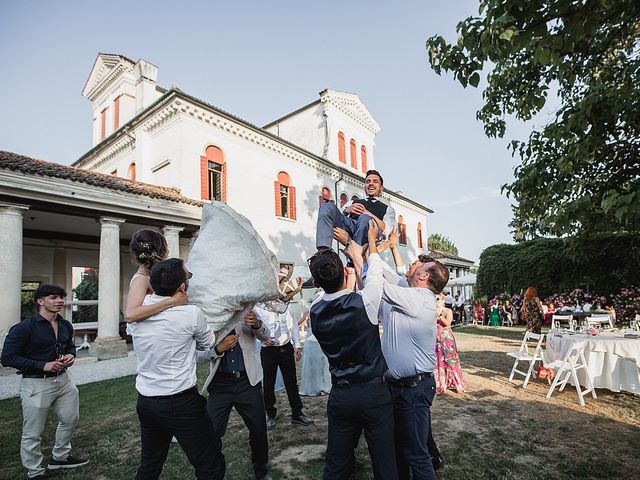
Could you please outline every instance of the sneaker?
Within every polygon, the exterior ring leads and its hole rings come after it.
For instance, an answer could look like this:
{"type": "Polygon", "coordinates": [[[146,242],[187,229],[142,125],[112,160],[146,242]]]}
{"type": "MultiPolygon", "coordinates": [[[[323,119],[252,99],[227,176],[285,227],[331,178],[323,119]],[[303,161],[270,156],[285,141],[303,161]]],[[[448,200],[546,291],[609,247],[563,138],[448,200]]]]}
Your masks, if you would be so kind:
{"type": "Polygon", "coordinates": [[[50,460],[47,468],[52,470],[57,469],[65,469],[76,468],[88,464],[90,460],[78,458],[71,455],[68,455],[67,459],[63,460],[56,460],[52,458],[50,460]]]}
{"type": "Polygon", "coordinates": [[[275,418],[271,417],[267,417],[266,423],[266,427],[268,430],[272,430],[276,426],[276,422],[275,418]]]}
{"type": "Polygon", "coordinates": [[[292,424],[296,424],[304,426],[309,426],[315,423],[314,422],[314,421],[303,414],[299,414],[301,415],[293,416],[291,422],[292,424]]]}

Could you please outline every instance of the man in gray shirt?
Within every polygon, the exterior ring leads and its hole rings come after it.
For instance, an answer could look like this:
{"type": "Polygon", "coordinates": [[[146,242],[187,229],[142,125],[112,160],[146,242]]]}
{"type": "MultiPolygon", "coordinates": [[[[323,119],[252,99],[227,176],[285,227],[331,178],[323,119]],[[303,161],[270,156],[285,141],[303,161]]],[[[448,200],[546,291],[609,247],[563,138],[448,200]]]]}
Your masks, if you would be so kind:
{"type": "Polygon", "coordinates": [[[382,350],[388,366],[386,377],[392,393],[394,405],[395,433],[396,450],[399,478],[409,478],[409,469],[414,480],[435,480],[435,474],[427,446],[430,428],[430,409],[435,393],[435,380],[432,376],[436,361],[435,352],[436,323],[435,316],[436,301],[435,294],[443,289],[449,278],[448,269],[439,262],[433,261],[424,263],[418,260],[410,266],[406,276],[410,288],[388,283],[384,285],[381,315],[384,332],[382,338],[382,350]]]}

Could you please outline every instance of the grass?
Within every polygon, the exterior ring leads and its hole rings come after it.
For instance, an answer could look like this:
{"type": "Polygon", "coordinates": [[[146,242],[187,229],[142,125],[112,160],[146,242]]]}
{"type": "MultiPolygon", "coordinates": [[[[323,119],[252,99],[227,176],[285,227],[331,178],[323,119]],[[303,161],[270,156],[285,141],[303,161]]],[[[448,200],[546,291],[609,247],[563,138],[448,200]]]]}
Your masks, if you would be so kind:
{"type": "MultiPolygon", "coordinates": [[[[637,446],[640,442],[640,397],[628,394],[616,394],[598,389],[598,400],[587,399],[587,407],[579,407],[574,390],[569,389],[546,400],[546,383],[536,380],[525,390],[506,381],[511,365],[504,352],[515,349],[522,337],[522,329],[477,327],[456,328],[468,393],[437,396],[432,411],[435,435],[447,463],[446,469],[437,475],[440,480],[512,479],[516,480],[635,479],[640,467],[637,446]]],[[[135,409],[134,376],[80,386],[81,420],[73,439],[74,451],[91,459],[90,466],[54,474],[57,479],[119,480],[134,477],[139,457],[139,429],[135,409]]],[[[326,397],[302,397],[306,413],[317,421],[310,429],[289,424],[290,411],[284,392],[278,394],[279,418],[277,428],[269,432],[271,473],[275,479],[317,479],[322,477],[326,439],[326,397]]],[[[21,412],[19,399],[0,400],[0,479],[16,479],[26,477],[19,455],[21,412]]],[[[233,411],[224,441],[228,480],[253,478],[247,430],[239,416],[233,411]]],[[[169,479],[193,479],[193,470],[179,446],[172,445],[162,478],[169,479]]],[[[372,478],[366,442],[362,439],[356,452],[355,480],[372,478]]],[[[48,420],[43,439],[43,454],[49,458],[56,422],[52,413],[48,420]]],[[[206,367],[200,367],[199,378],[202,383],[206,367]]]]}

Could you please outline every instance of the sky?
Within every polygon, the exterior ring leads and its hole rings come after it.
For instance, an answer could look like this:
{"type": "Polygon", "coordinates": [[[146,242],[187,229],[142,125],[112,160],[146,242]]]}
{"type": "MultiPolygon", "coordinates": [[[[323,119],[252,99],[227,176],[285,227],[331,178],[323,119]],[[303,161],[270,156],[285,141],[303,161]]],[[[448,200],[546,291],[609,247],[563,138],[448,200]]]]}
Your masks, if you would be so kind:
{"type": "Polygon", "coordinates": [[[143,58],[159,67],[158,84],[167,88],[173,86],[255,124],[263,125],[317,99],[320,91],[329,88],[358,94],[383,130],[376,136],[375,161],[389,187],[436,211],[427,219],[427,234],[440,233],[453,240],[461,256],[477,261],[483,249],[497,243],[513,243],[508,224],[511,218],[511,200],[500,194],[500,186],[513,180],[514,159],[506,147],[511,138],[525,139],[531,126],[511,122],[504,139],[488,139],[474,114],[482,106],[482,87],[465,89],[448,75],[438,76],[430,69],[424,42],[436,33],[456,42],[455,24],[467,17],[478,14],[478,0],[385,2],[368,0],[310,2],[296,1],[119,1],[58,1],[8,0],[0,2],[0,149],[70,165],[91,147],[91,104],[80,94],[98,52],[122,54],[135,60],[143,58]]]}

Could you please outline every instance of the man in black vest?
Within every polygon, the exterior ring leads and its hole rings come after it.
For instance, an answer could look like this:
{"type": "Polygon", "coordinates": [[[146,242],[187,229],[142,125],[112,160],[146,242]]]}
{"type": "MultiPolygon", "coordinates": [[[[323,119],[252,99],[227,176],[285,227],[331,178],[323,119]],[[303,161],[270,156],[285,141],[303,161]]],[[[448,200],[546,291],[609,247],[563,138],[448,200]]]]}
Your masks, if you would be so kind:
{"type": "MultiPolygon", "coordinates": [[[[324,289],[324,294],[309,308],[314,334],[329,362],[332,381],[332,389],[327,405],[328,427],[328,439],[323,479],[328,480],[350,479],[354,464],[354,452],[363,428],[368,445],[375,479],[386,480],[397,480],[397,474],[393,436],[393,417],[392,398],[383,376],[388,367],[382,354],[378,325],[378,313],[382,292],[382,261],[377,253],[375,239],[378,233],[376,222],[371,220],[368,226],[368,238],[370,249],[367,283],[361,291],[355,292],[347,288],[348,273],[338,255],[330,249],[321,250],[308,261],[315,284],[324,289]]],[[[347,244],[347,253],[354,262],[357,270],[362,268],[362,248],[352,241],[347,244]]]]}
{"type": "Polygon", "coordinates": [[[326,202],[320,206],[318,217],[316,237],[316,247],[320,250],[331,247],[333,239],[333,229],[337,227],[344,229],[357,244],[364,245],[367,241],[369,220],[375,220],[379,231],[387,236],[395,226],[396,222],[394,209],[382,202],[379,198],[383,190],[383,180],[379,172],[375,170],[370,170],[366,173],[364,189],[366,195],[366,199],[357,199],[346,204],[341,211],[334,203],[326,202]]]}

